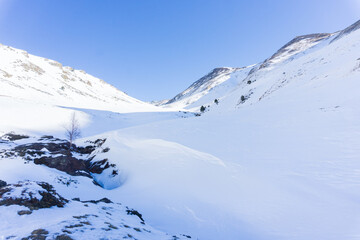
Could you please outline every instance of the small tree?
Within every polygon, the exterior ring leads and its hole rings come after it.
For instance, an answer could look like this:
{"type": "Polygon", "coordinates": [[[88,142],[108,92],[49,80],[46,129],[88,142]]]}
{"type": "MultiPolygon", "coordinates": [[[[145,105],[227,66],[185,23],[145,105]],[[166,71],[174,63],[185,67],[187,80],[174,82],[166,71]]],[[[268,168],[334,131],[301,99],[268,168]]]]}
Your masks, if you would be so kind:
{"type": "Polygon", "coordinates": [[[202,106],[201,105],[200,111],[203,113],[205,111],[206,107],[202,106]]]}
{"type": "Polygon", "coordinates": [[[65,128],[65,135],[69,142],[69,153],[70,155],[72,145],[74,141],[75,140],[81,136],[80,125],[76,117],[76,113],[74,111],[73,113],[68,124],[65,128]]]}
{"type": "Polygon", "coordinates": [[[218,104],[219,102],[218,98],[217,100],[216,98],[214,101],[215,104],[218,104]]]}

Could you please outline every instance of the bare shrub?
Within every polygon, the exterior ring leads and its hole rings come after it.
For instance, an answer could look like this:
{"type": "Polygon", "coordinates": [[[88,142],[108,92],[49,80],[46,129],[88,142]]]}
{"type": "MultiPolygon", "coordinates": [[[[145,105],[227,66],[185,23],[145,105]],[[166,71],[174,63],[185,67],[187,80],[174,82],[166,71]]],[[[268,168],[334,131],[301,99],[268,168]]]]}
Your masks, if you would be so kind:
{"type": "Polygon", "coordinates": [[[74,111],[67,126],[65,126],[65,133],[66,137],[69,142],[69,154],[71,151],[72,145],[75,140],[81,136],[80,125],[75,113],[74,111]]]}

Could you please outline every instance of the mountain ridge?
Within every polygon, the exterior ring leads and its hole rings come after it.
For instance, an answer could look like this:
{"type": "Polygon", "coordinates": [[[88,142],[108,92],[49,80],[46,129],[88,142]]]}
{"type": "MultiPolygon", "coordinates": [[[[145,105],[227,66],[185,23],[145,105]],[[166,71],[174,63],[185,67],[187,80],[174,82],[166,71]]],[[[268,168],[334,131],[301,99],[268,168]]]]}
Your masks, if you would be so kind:
{"type": "MultiPolygon", "coordinates": [[[[201,105],[209,105],[216,99],[224,97],[222,94],[215,95],[206,101],[201,101],[201,99],[208,95],[211,90],[218,88],[222,88],[220,84],[225,84],[230,79],[236,79],[237,84],[232,84],[235,89],[245,78],[252,82],[256,77],[256,71],[267,68],[270,69],[275,65],[288,60],[292,58],[296,55],[304,52],[329,39],[331,39],[330,44],[344,36],[360,28],[360,20],[343,30],[332,33],[318,33],[302,35],[295,37],[280,48],[273,55],[261,62],[247,67],[237,68],[231,68],[236,70],[230,73],[227,78],[217,82],[215,81],[216,75],[212,76],[211,75],[217,68],[214,69],[208,74],[193,83],[185,90],[169,100],[156,101],[156,105],[168,107],[178,107],[187,109],[191,109],[198,112],[201,105]],[[247,72],[247,76],[240,79],[236,76],[236,72],[250,67],[253,66],[251,70],[247,72]],[[195,85],[199,92],[193,91],[195,85]],[[204,90],[200,91],[203,86],[204,90]]],[[[227,85],[226,88],[230,88],[227,85]]]]}

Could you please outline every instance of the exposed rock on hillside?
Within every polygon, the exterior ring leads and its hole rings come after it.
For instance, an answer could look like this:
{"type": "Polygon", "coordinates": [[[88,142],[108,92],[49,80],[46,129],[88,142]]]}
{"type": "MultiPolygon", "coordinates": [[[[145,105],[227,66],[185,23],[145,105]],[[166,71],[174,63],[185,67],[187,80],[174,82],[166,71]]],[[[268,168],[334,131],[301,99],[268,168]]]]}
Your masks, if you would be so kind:
{"type": "Polygon", "coordinates": [[[0,188],[0,206],[6,205],[4,206],[16,205],[25,206],[31,210],[35,210],[43,208],[49,208],[55,206],[62,207],[69,201],[62,197],[54,190],[53,186],[45,182],[39,182],[23,181],[15,184],[11,184],[4,186],[0,188]]]}
{"type": "Polygon", "coordinates": [[[0,158],[9,158],[20,157],[27,161],[33,161],[35,164],[44,165],[51,168],[55,168],[59,170],[67,173],[73,176],[86,176],[91,178],[92,173],[100,174],[106,169],[111,168],[113,169],[112,174],[116,175],[118,171],[115,165],[108,162],[108,159],[95,159],[97,154],[106,152],[111,149],[101,147],[105,143],[106,139],[98,139],[95,141],[88,141],[86,146],[76,146],[74,143],[71,147],[71,152],[69,149],[69,142],[66,140],[55,138],[51,136],[44,136],[33,142],[21,143],[23,142],[15,142],[11,139],[16,139],[16,140],[29,138],[28,136],[24,136],[13,134],[7,134],[1,137],[2,141],[13,146],[8,149],[0,151],[0,158]]]}

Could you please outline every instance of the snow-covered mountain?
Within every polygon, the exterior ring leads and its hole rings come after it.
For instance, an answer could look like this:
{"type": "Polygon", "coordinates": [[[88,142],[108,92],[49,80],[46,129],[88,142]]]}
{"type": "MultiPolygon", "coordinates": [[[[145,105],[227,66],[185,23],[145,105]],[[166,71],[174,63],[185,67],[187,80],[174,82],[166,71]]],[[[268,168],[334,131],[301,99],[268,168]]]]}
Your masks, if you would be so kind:
{"type": "Polygon", "coordinates": [[[81,70],[74,70],[73,68],[64,66],[58,62],[29,54],[25,51],[17,49],[4,45],[0,45],[0,96],[2,96],[35,101],[43,103],[82,108],[86,108],[117,111],[118,112],[159,111],[160,109],[131,97],[102,80],[92,76],[81,70]]]}
{"type": "MultiPolygon", "coordinates": [[[[4,133],[0,141],[0,236],[5,238],[96,239],[181,239],[232,240],[239,239],[278,240],[359,239],[360,233],[360,150],[359,146],[360,132],[360,21],[346,29],[332,34],[315,34],[297,37],[263,62],[243,68],[219,68],[196,82],[188,89],[162,106],[160,112],[143,112],[137,106],[125,113],[117,112],[115,103],[104,96],[110,111],[77,108],[76,102],[60,100],[58,106],[67,101],[67,108],[50,105],[44,97],[34,103],[32,93],[24,99],[18,96],[0,97],[0,132],[4,133]],[[62,122],[67,121],[75,111],[83,136],[75,142],[69,154],[68,141],[64,138],[62,122]],[[206,107],[205,113],[177,112],[173,110],[183,108],[198,112],[201,105],[206,107]]],[[[22,67],[21,74],[35,80],[33,71],[25,72],[22,67]]],[[[14,70],[0,65],[0,69],[15,76],[14,70]]]]}
{"type": "Polygon", "coordinates": [[[177,95],[173,98],[169,100],[160,101],[155,104],[165,106],[169,107],[182,108],[195,102],[201,98],[205,95],[208,94],[211,89],[229,79],[231,73],[235,72],[239,69],[235,68],[223,67],[221,68],[215,68],[208,74],[192,84],[192,85],[182,92],[177,95]]]}
{"type": "MultiPolygon", "coordinates": [[[[236,89],[246,79],[248,84],[256,80],[258,71],[265,68],[268,70],[281,63],[293,58],[298,55],[328,39],[332,36],[336,35],[337,38],[350,30],[345,30],[340,33],[328,34],[312,34],[296,37],[288,43],[282,47],[273,55],[261,63],[241,68],[217,68],[191,85],[191,86],[170,100],[159,101],[157,105],[173,108],[180,108],[191,109],[195,111],[199,110],[200,106],[208,106],[213,104],[216,98],[216,103],[225,96],[236,89]]],[[[357,25],[357,23],[348,28],[354,30],[358,24],[357,25]]]]}

